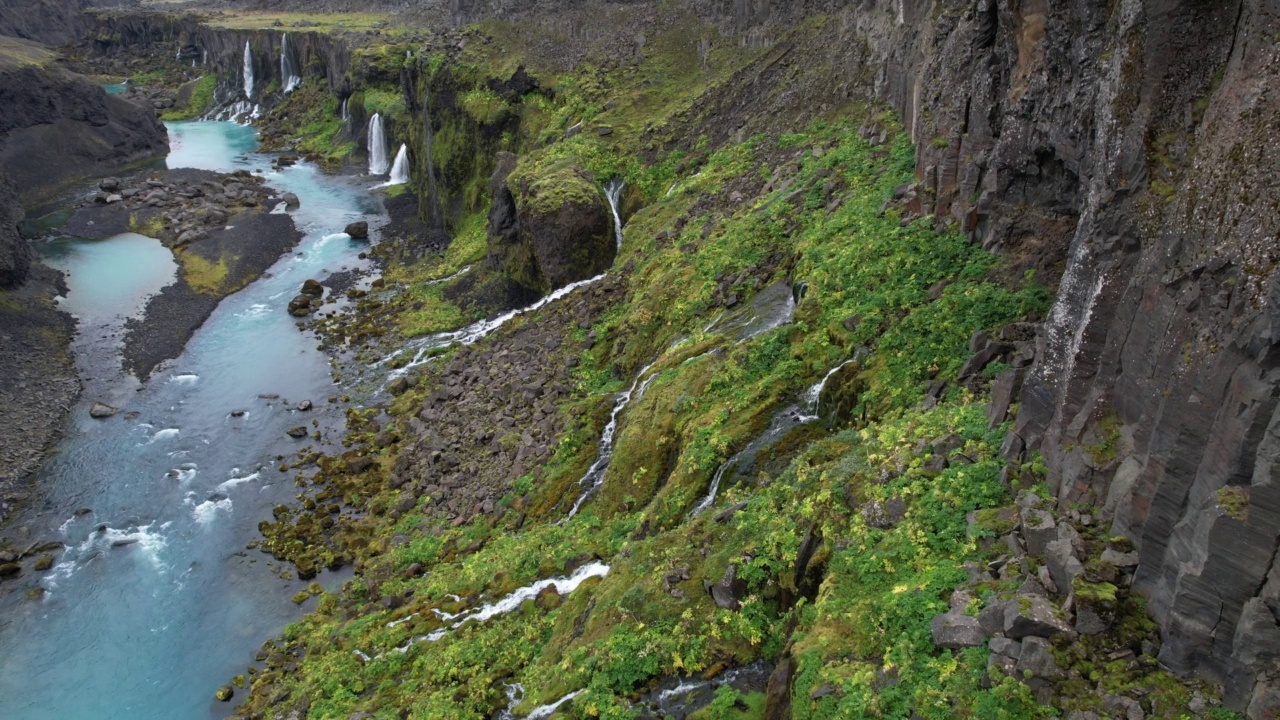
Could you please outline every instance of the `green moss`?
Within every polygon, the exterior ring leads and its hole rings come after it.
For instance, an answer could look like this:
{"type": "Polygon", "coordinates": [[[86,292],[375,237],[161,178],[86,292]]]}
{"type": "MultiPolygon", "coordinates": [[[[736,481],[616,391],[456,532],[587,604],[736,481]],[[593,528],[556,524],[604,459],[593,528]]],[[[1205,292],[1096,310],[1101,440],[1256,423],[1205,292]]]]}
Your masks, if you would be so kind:
{"type": "Polygon", "coordinates": [[[378,113],[387,118],[394,118],[404,114],[407,109],[403,98],[399,92],[395,90],[376,88],[369,88],[364,91],[363,98],[363,105],[367,115],[378,113]]]}
{"type": "Polygon", "coordinates": [[[161,119],[166,121],[191,119],[200,117],[212,108],[217,82],[217,77],[211,74],[202,77],[192,82],[190,103],[184,108],[176,108],[162,113],[161,119]]]}
{"type": "Polygon", "coordinates": [[[1225,486],[1216,491],[1215,495],[1218,506],[1231,517],[1243,522],[1248,520],[1250,503],[1250,495],[1249,488],[1244,486],[1225,486]]]}
{"type": "Polygon", "coordinates": [[[510,106],[499,96],[487,88],[481,88],[469,91],[462,95],[460,101],[463,108],[476,122],[483,124],[494,124],[503,120],[510,112],[510,106]]]}
{"type": "Polygon", "coordinates": [[[1118,587],[1113,584],[1104,582],[1098,583],[1091,583],[1078,576],[1073,582],[1073,591],[1079,600],[1086,603],[1116,603],[1118,587]]]}

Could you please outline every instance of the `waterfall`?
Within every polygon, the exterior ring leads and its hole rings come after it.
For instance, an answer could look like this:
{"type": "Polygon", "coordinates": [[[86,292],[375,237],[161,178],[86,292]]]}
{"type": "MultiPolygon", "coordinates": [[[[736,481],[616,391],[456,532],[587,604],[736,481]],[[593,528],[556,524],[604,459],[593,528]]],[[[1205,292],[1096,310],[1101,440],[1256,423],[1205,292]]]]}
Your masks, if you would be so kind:
{"type": "Polygon", "coordinates": [[[409,174],[407,156],[407,145],[402,143],[396,156],[390,172],[390,178],[386,185],[401,185],[409,182],[409,174]]]}
{"type": "Polygon", "coordinates": [[[617,397],[608,423],[603,432],[599,445],[597,458],[577,483],[586,487],[572,507],[566,519],[574,517],[584,503],[602,484],[614,451],[614,439],[620,414],[629,404],[634,396],[639,397],[653,380],[657,377],[658,373],[652,375],[641,384],[644,377],[652,367],[652,363],[639,370],[631,387],[617,397]]]}
{"type": "Polygon", "coordinates": [[[348,107],[348,98],[344,98],[341,105],[341,119],[344,123],[349,120],[348,107]]]}
{"type": "Polygon", "coordinates": [[[608,183],[604,189],[607,198],[613,215],[615,228],[616,244],[617,250],[621,250],[623,239],[623,233],[622,224],[618,209],[618,204],[621,192],[625,186],[624,181],[620,178],[615,178],[608,183]]]}
{"type": "Polygon", "coordinates": [[[808,416],[816,419],[818,412],[821,395],[829,379],[837,373],[842,368],[856,361],[856,358],[847,360],[828,371],[821,381],[810,387],[805,394],[806,408],[808,416]]]}
{"type": "Polygon", "coordinates": [[[383,175],[387,174],[389,167],[387,156],[385,131],[382,116],[376,112],[370,119],[368,133],[369,173],[373,175],[383,175]]]}
{"type": "Polygon", "coordinates": [[[718,494],[722,479],[726,471],[737,464],[742,454],[746,452],[745,448],[744,450],[734,455],[718,467],[714,475],[709,489],[707,494],[694,508],[689,515],[695,517],[703,512],[713,504],[718,494]]]}
{"type": "Polygon", "coordinates": [[[251,99],[254,87],[254,73],[251,48],[249,42],[246,41],[244,50],[243,65],[244,93],[247,99],[251,99]]]}
{"type": "Polygon", "coordinates": [[[301,84],[302,80],[299,75],[295,64],[288,50],[287,33],[283,33],[281,41],[281,58],[280,62],[281,76],[281,80],[284,94],[292,92],[301,84]]]}

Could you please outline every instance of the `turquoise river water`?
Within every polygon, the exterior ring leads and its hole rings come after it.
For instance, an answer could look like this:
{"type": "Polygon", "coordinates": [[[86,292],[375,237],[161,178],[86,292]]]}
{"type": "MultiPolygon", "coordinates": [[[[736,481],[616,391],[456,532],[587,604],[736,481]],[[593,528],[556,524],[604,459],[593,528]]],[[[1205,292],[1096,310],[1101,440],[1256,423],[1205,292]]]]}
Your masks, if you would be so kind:
{"type": "Polygon", "coordinates": [[[69,293],[62,306],[80,320],[76,351],[87,389],[56,452],[39,474],[39,504],[20,520],[31,540],[59,540],[67,545],[52,570],[40,576],[43,598],[12,591],[0,598],[0,718],[7,720],[173,720],[226,716],[231,706],[213,700],[214,690],[245,668],[259,644],[303,613],[289,598],[303,583],[282,579],[267,555],[245,548],[274,505],[294,497],[293,474],[276,471],[276,455],[290,456],[300,446],[283,432],[317,418],[332,431],[340,427],[342,412],[325,401],[336,392],[326,357],[316,349],[316,338],[299,330],[284,308],[304,279],[362,265],[356,256],[365,245],[339,233],[353,219],[379,220],[380,207],[360,180],[327,175],[306,163],[276,172],[255,149],[254,129],[230,123],[171,123],[169,166],[229,171],[244,168],[265,176],[272,187],[297,193],[302,203],[293,216],[305,239],[255,283],[223,301],[178,358],[143,384],[120,372],[118,354],[124,321],[139,314],[146,297],[175,278],[172,255],[155,240],[132,234],[95,242],[66,240],[39,243],[46,262],[68,273],[69,293]],[[122,409],[108,420],[91,420],[86,409],[96,399],[122,409]],[[299,400],[312,400],[318,408],[306,414],[292,408],[299,400]]]}

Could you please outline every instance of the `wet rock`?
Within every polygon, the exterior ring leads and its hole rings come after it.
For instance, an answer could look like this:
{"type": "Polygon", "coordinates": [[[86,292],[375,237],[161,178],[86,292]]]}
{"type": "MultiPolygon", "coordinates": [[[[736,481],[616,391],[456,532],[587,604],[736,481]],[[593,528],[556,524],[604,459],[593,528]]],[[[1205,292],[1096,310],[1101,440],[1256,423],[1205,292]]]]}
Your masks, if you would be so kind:
{"type": "Polygon", "coordinates": [[[234,695],[234,690],[231,685],[222,685],[215,693],[216,699],[222,702],[227,702],[231,700],[234,695]]]}
{"type": "Polygon", "coordinates": [[[119,190],[121,183],[119,179],[114,177],[109,177],[101,180],[98,185],[99,189],[108,192],[114,192],[119,190]]]}
{"type": "Polygon", "coordinates": [[[100,402],[95,402],[90,408],[89,413],[92,418],[101,419],[112,417],[118,412],[118,409],[100,402]]]}
{"type": "Polygon", "coordinates": [[[411,386],[407,378],[401,376],[390,382],[387,387],[388,392],[394,395],[400,395],[407,391],[411,386]]]}
{"type": "Polygon", "coordinates": [[[5,578],[17,576],[22,570],[21,565],[14,563],[7,563],[0,565],[0,578],[5,578]]]}
{"type": "Polygon", "coordinates": [[[369,235],[368,221],[358,221],[348,224],[343,231],[353,239],[367,239],[369,235]]]}
{"type": "Polygon", "coordinates": [[[301,287],[299,293],[303,295],[307,295],[316,298],[323,297],[325,291],[323,285],[318,281],[314,279],[306,279],[301,287]]]}
{"type": "Polygon", "coordinates": [[[947,613],[935,616],[931,623],[931,631],[934,644],[939,647],[950,649],[957,649],[981,646],[986,642],[986,636],[977,618],[965,614],[961,611],[954,610],[947,613]]]}
{"type": "Polygon", "coordinates": [[[298,439],[306,437],[308,434],[308,429],[304,426],[298,426],[287,429],[286,434],[289,436],[298,439]]]}
{"type": "Polygon", "coordinates": [[[33,569],[37,571],[42,572],[49,570],[53,566],[54,558],[50,555],[44,555],[37,560],[33,565],[33,569]]]}
{"type": "Polygon", "coordinates": [[[296,409],[303,412],[310,411],[313,407],[312,401],[308,400],[303,400],[297,404],[296,409]]]}
{"type": "Polygon", "coordinates": [[[748,588],[746,582],[737,578],[737,564],[731,564],[727,569],[721,581],[714,584],[707,583],[705,588],[719,608],[737,611],[741,606],[741,600],[746,596],[748,588]]]}
{"type": "Polygon", "coordinates": [[[780,659],[769,678],[766,687],[766,699],[763,720],[783,720],[791,717],[791,702],[790,691],[792,678],[795,670],[795,664],[791,656],[787,655],[780,659]]]}
{"type": "Polygon", "coordinates": [[[312,296],[307,294],[299,294],[292,299],[288,306],[288,311],[291,315],[300,317],[309,315],[312,310],[312,301],[316,299],[312,296]]]}
{"type": "Polygon", "coordinates": [[[282,199],[288,208],[296,208],[300,206],[300,201],[297,195],[291,192],[287,192],[283,194],[282,199]]]}

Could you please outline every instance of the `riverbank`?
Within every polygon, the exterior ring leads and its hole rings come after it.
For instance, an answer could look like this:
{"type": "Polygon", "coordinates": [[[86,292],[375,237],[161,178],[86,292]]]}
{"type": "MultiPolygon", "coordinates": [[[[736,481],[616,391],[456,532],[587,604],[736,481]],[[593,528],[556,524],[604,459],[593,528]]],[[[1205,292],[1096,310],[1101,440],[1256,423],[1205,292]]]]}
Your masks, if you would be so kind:
{"type": "Polygon", "coordinates": [[[163,362],[177,357],[195,332],[223,298],[251,283],[303,237],[290,218],[284,194],[266,186],[263,179],[244,171],[229,174],[195,169],[174,169],[103,181],[101,190],[79,208],[62,229],[65,234],[92,239],[102,239],[125,232],[137,231],[158,238],[173,251],[180,268],[176,281],[151,298],[141,316],[128,320],[123,354],[125,370],[144,380],[163,362]]]}

